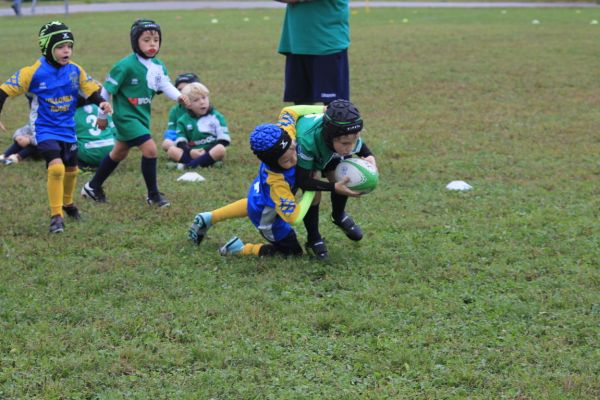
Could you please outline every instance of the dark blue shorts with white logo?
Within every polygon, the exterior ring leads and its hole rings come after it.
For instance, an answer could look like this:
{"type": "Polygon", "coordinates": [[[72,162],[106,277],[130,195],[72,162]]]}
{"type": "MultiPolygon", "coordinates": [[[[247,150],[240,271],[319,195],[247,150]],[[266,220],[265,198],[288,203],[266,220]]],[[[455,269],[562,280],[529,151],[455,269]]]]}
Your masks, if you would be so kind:
{"type": "Polygon", "coordinates": [[[46,166],[51,161],[58,158],[62,160],[65,167],[73,167],[77,166],[77,142],[70,143],[54,140],[48,140],[38,143],[38,151],[46,161],[46,166]]]}
{"type": "Polygon", "coordinates": [[[336,99],[344,99],[349,100],[349,70],[347,49],[337,53],[323,56],[313,55],[306,55],[286,54],[285,79],[284,101],[298,104],[319,102],[328,103],[336,99]]]}

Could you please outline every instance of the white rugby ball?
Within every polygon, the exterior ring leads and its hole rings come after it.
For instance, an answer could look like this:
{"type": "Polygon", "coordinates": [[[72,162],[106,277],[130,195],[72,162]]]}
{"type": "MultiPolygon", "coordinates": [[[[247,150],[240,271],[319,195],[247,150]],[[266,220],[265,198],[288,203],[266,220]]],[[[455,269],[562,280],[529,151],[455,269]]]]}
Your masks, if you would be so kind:
{"type": "Polygon", "coordinates": [[[347,176],[349,177],[348,188],[364,194],[370,192],[376,188],[379,178],[379,174],[375,166],[369,162],[359,158],[350,158],[341,161],[335,169],[335,177],[336,181],[341,181],[347,176]]]}

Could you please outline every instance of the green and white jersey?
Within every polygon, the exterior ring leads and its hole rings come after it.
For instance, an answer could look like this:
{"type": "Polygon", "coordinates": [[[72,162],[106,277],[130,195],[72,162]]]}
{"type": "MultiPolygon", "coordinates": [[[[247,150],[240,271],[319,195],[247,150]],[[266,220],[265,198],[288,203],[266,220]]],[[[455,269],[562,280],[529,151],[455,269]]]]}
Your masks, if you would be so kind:
{"type": "MultiPolygon", "coordinates": [[[[301,117],[296,124],[298,163],[298,167],[308,170],[317,170],[322,171],[329,162],[335,158],[342,158],[339,154],[330,149],[325,142],[322,133],[323,113],[318,114],[312,114],[301,117]]],[[[359,152],[362,146],[362,140],[359,136],[355,147],[352,151],[352,154],[359,152]]]]}
{"type": "Polygon", "coordinates": [[[117,130],[116,137],[118,141],[128,141],[145,134],[150,134],[151,114],[151,105],[154,95],[168,84],[172,87],[165,65],[157,58],[145,59],[133,53],[114,64],[104,83],[104,87],[113,97],[114,121],[117,130]]]}
{"type": "Polygon", "coordinates": [[[177,137],[175,143],[187,142],[189,147],[196,149],[209,149],[215,145],[217,141],[221,140],[230,143],[231,141],[226,121],[223,115],[215,109],[211,107],[210,111],[205,115],[199,118],[187,113],[178,119],[176,127],[177,137]]]}
{"type": "Polygon", "coordinates": [[[169,112],[168,118],[168,122],[166,132],[175,132],[176,130],[177,120],[184,115],[188,113],[186,108],[183,104],[178,104],[172,107],[169,112]]]}
{"type": "Polygon", "coordinates": [[[110,115],[108,118],[108,125],[105,130],[101,130],[96,126],[98,107],[94,104],[77,108],[75,115],[75,119],[78,150],[78,158],[87,164],[94,166],[98,166],[100,162],[113,148],[115,141],[115,126],[110,115]]]}

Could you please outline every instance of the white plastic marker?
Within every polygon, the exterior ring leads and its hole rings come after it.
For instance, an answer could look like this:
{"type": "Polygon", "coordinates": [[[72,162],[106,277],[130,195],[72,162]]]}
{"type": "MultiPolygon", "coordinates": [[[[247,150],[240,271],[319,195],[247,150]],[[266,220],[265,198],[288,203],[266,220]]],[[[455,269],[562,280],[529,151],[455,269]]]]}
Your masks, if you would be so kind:
{"type": "Polygon", "coordinates": [[[463,191],[472,189],[472,186],[465,182],[461,180],[457,180],[450,182],[446,187],[446,189],[450,190],[454,190],[463,191]]]}
{"type": "Polygon", "coordinates": [[[192,182],[200,182],[205,181],[205,178],[196,172],[186,172],[178,178],[177,177],[177,181],[192,182]]]}

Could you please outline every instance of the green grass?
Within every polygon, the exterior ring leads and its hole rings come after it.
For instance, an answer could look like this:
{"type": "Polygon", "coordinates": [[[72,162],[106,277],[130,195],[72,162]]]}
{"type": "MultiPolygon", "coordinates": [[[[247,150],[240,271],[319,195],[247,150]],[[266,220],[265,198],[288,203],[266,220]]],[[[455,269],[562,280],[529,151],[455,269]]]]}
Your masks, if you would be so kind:
{"type": "MultiPolygon", "coordinates": [[[[348,210],[367,232],[362,243],[351,243],[328,220],[329,200],[323,204],[322,227],[333,260],[324,266],[307,259],[220,258],[215,249],[235,233],[250,242],[262,240],[247,220],[228,221],[214,228],[199,249],[186,242],[186,230],[196,212],[213,209],[244,196],[258,163],[247,147],[247,134],[255,124],[274,120],[282,104],[283,57],[275,54],[282,10],[169,12],[146,13],[164,26],[164,45],[160,55],[173,75],[190,70],[197,72],[212,90],[214,104],[227,116],[234,141],[223,169],[199,170],[208,180],[199,184],[176,183],[179,172],[167,169],[163,154],[159,163],[159,184],[172,202],[172,208],[159,211],[146,207],[137,149],[105,184],[110,203],[102,206],[78,201],[85,219],[67,225],[65,234],[49,236],[44,163],[32,162],[0,168],[2,224],[0,240],[0,398],[13,399],[404,399],[594,399],[600,397],[600,286],[599,168],[600,73],[597,67],[600,27],[589,22],[600,17],[600,10],[451,10],[373,9],[352,15],[351,77],[353,99],[365,116],[365,139],[378,158],[382,181],[376,192],[349,202],[348,210]],[[466,193],[447,192],[443,187],[453,179],[464,179],[475,187],[466,193]]],[[[75,60],[100,79],[129,49],[128,28],[138,13],[72,15],[65,19],[76,36],[75,60]]],[[[37,58],[36,33],[48,16],[2,20],[2,78],[37,58]]],[[[8,100],[0,117],[11,132],[26,121],[26,101],[8,100]]],[[[160,97],[154,104],[153,133],[159,141],[171,103],[160,97]]],[[[0,146],[8,146],[11,134],[3,133],[0,146]]],[[[78,187],[90,176],[82,174],[78,187]]]]}

